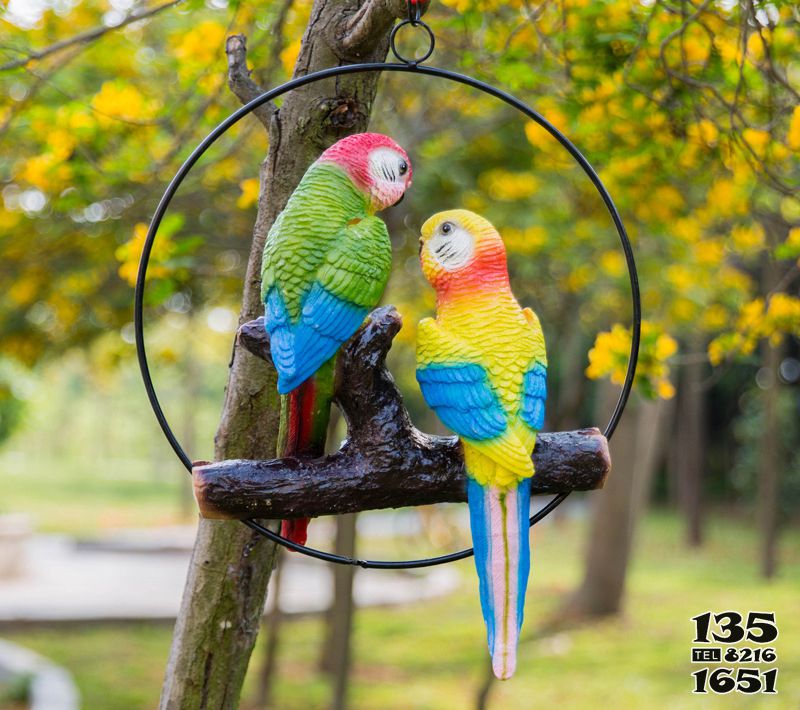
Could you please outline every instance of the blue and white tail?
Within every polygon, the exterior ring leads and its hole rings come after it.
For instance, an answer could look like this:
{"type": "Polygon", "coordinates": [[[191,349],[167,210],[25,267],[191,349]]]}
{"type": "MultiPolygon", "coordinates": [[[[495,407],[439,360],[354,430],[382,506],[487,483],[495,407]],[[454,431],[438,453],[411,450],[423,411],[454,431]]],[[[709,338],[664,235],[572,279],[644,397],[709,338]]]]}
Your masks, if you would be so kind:
{"type": "Polygon", "coordinates": [[[500,488],[490,485],[484,486],[469,478],[468,499],[476,568],[479,576],[480,599],[488,636],[488,642],[494,673],[501,681],[510,678],[515,671],[518,639],[523,619],[523,611],[530,566],[529,525],[528,521],[531,485],[531,478],[524,478],[516,487],[500,488]]]}

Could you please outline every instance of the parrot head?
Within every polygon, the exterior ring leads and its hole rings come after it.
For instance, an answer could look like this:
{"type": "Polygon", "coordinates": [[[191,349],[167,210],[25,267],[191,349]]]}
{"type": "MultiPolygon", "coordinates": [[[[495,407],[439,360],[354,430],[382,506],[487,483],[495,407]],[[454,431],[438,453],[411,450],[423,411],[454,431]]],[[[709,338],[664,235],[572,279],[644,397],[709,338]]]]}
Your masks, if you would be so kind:
{"type": "Polygon", "coordinates": [[[460,209],[436,213],[422,225],[420,243],[420,259],[424,276],[441,295],[455,287],[478,290],[482,287],[492,288],[508,284],[508,278],[505,247],[499,233],[488,220],[472,212],[460,209]]]}
{"type": "Polygon", "coordinates": [[[359,190],[367,194],[373,211],[379,211],[400,202],[412,182],[412,168],[407,154],[394,140],[382,134],[374,133],[362,133],[343,138],[326,150],[319,158],[319,162],[333,163],[343,169],[359,190]]]}

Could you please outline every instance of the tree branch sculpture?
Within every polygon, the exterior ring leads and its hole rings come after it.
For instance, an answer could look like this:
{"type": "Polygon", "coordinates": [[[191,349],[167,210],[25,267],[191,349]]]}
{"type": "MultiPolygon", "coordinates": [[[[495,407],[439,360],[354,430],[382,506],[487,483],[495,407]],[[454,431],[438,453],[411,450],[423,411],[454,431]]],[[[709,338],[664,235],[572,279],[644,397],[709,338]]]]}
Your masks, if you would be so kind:
{"type": "MultiPolygon", "coordinates": [[[[309,517],[373,509],[466,501],[466,483],[461,446],[455,437],[433,436],[419,431],[411,421],[401,395],[385,365],[385,358],[402,323],[397,310],[390,306],[377,309],[342,350],[338,360],[335,398],[348,424],[348,439],[337,453],[318,459],[231,460],[212,463],[198,462],[193,471],[195,493],[202,515],[212,518],[278,518],[309,517]]],[[[533,480],[533,492],[539,495],[601,488],[610,469],[607,441],[596,428],[572,432],[540,433],[533,456],[537,473],[533,480]]],[[[238,343],[255,356],[270,361],[269,341],[261,318],[244,324],[239,330],[238,343]]]]}

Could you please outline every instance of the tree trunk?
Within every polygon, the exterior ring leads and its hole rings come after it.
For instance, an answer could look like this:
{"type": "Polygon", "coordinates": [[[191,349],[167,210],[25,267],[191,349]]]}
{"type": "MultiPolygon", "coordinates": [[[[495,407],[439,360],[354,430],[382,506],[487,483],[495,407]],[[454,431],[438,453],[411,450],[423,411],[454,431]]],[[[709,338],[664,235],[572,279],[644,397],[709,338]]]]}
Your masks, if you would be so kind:
{"type": "MultiPolygon", "coordinates": [[[[276,546],[237,521],[218,521],[201,519],[178,620],[176,626],[160,705],[162,709],[184,708],[193,710],[235,708],[263,612],[267,586],[276,554],[276,546]]],[[[240,324],[257,317],[261,314],[260,289],[261,257],[266,234],[309,165],[325,148],[343,136],[366,130],[379,76],[373,73],[315,82],[286,95],[280,109],[269,104],[256,113],[269,132],[269,153],[261,168],[261,193],[245,280],[240,324]]],[[[295,70],[297,76],[352,60],[383,61],[388,49],[388,34],[395,19],[407,10],[402,0],[315,0],[295,70]]],[[[278,429],[279,407],[274,370],[240,347],[234,349],[221,421],[215,441],[216,459],[246,458],[265,459],[274,457],[278,429]]],[[[229,84],[241,101],[248,101],[260,92],[247,70],[244,37],[233,37],[228,39],[229,84]]]]}
{"type": "MultiPolygon", "coordinates": [[[[184,349],[182,355],[184,363],[182,382],[183,389],[182,436],[182,443],[186,451],[192,452],[196,450],[196,434],[197,428],[196,415],[200,394],[201,370],[192,345],[192,340],[190,336],[185,343],[189,346],[184,349]]],[[[191,479],[181,474],[181,485],[179,491],[179,508],[181,521],[190,520],[196,509],[193,494],[191,479]]],[[[179,473],[183,474],[184,470],[180,469],[179,473]]]]}
{"type": "Polygon", "coordinates": [[[759,448],[758,487],[758,512],[760,536],[760,564],[762,576],[767,579],[773,578],[777,572],[778,522],[780,480],[780,456],[781,438],[779,430],[778,402],[780,382],[778,371],[781,359],[780,348],[772,348],[765,339],[761,344],[762,354],[762,365],[767,375],[764,379],[767,385],[763,390],[763,422],[759,448]]]}
{"type": "Polygon", "coordinates": [[[271,581],[273,589],[273,603],[264,625],[267,636],[264,645],[264,660],[258,676],[258,686],[254,703],[257,708],[265,709],[273,706],[273,696],[275,673],[277,666],[278,655],[281,632],[284,620],[281,605],[281,591],[283,575],[283,564],[280,559],[276,562],[275,573],[271,581]]]}
{"type": "MultiPolygon", "coordinates": [[[[706,392],[703,385],[705,365],[700,359],[687,362],[683,367],[679,396],[674,445],[679,505],[685,518],[687,545],[691,548],[700,547],[703,539],[703,484],[705,465],[706,437],[706,392]]],[[[691,349],[695,352],[704,351],[701,342],[691,349]]]]}
{"type": "MultiPolygon", "coordinates": [[[[566,615],[576,617],[597,617],[617,613],[621,608],[635,527],[640,513],[645,506],[652,476],[658,461],[661,448],[663,427],[661,421],[666,410],[661,401],[647,402],[634,394],[610,444],[612,452],[613,470],[602,492],[595,494],[592,518],[589,529],[589,540],[583,581],[565,608],[566,615]]],[[[610,411],[619,389],[609,384],[603,384],[600,400],[603,404],[602,411],[610,411]]]]}
{"type": "MultiPolygon", "coordinates": [[[[333,690],[331,706],[332,710],[344,710],[347,706],[347,692],[351,660],[351,639],[354,613],[353,584],[356,570],[354,566],[337,565],[332,568],[334,592],[332,605],[328,611],[327,634],[320,663],[320,669],[329,674],[333,683],[333,690]]],[[[337,517],[336,554],[354,557],[356,546],[356,530],[357,514],[348,514],[337,517]]]]}

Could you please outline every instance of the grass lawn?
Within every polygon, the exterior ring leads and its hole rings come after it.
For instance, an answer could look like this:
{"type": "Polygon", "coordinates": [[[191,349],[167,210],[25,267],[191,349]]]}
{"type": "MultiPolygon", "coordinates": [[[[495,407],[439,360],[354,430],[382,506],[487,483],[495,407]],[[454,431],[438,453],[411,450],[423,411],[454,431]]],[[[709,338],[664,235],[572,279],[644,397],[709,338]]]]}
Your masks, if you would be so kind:
{"type": "Polygon", "coordinates": [[[24,465],[17,465],[16,457],[12,453],[0,456],[0,512],[24,511],[29,514],[37,531],[90,536],[113,528],[135,528],[191,522],[196,519],[195,506],[190,494],[188,476],[169,460],[161,470],[164,474],[156,476],[151,472],[159,467],[145,467],[140,460],[131,459],[99,458],[87,465],[69,458],[59,461],[46,457],[26,456],[24,465]],[[182,496],[186,503],[182,508],[182,496]]]}
{"type": "MultiPolygon", "coordinates": [[[[538,530],[534,538],[534,571],[527,602],[527,618],[520,649],[519,670],[513,680],[493,685],[490,706],[497,709],[541,707],[588,708],[797,708],[800,703],[800,535],[795,529],[784,534],[781,576],[772,583],[763,583],[756,574],[756,539],[751,529],[718,519],[710,527],[708,544],[702,551],[690,553],[681,548],[679,523],[673,516],[652,513],[642,527],[624,616],[578,628],[540,632],[579,577],[583,529],[579,524],[563,520],[538,530]],[[689,618],[707,610],[722,611],[775,610],[780,631],[777,641],[778,696],[693,696],[689,651],[694,630],[689,618]]],[[[396,610],[360,611],[356,619],[352,707],[364,710],[470,708],[486,671],[487,655],[470,562],[458,563],[464,577],[463,591],[450,598],[396,610]]],[[[169,646],[170,629],[161,625],[126,626],[17,631],[4,636],[43,653],[72,670],[78,682],[87,709],[134,710],[155,707],[169,646]]],[[[284,626],[280,656],[280,681],[275,694],[276,707],[287,710],[326,707],[329,689],[315,669],[323,628],[319,619],[306,619],[284,626]]],[[[250,669],[257,670],[262,654],[259,646],[250,669]]],[[[254,680],[251,672],[245,697],[252,695],[254,680]]],[[[254,709],[245,698],[243,708],[254,709]]]]}

